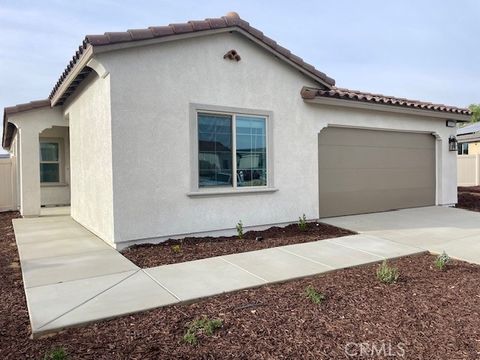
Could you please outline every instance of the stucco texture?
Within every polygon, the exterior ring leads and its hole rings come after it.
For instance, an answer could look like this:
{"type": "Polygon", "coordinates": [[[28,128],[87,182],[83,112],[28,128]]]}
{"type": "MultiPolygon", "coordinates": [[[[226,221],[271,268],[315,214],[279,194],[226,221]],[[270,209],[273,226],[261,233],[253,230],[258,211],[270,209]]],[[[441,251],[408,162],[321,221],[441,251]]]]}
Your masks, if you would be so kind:
{"type": "Polygon", "coordinates": [[[71,217],[107,242],[112,244],[114,239],[113,228],[113,201],[112,178],[112,143],[110,101],[110,77],[100,78],[93,71],[74,95],[64,107],[64,112],[70,123],[71,191],[71,217]]]}
{"type": "Polygon", "coordinates": [[[96,60],[101,63],[109,74],[110,82],[99,78],[72,103],[70,112],[72,167],[72,216],[81,223],[102,222],[101,227],[109,230],[102,235],[118,244],[141,240],[152,240],[185,234],[230,229],[241,219],[245,227],[295,221],[302,213],[311,220],[319,217],[318,174],[318,134],[325,126],[346,126],[432,133],[436,135],[437,204],[451,204],[456,202],[456,154],[448,151],[448,136],[456,130],[448,127],[440,119],[304,103],[300,95],[301,87],[318,85],[253,42],[234,32],[198,37],[155,45],[119,50],[97,55],[96,60]],[[192,147],[197,145],[191,141],[190,104],[233,107],[271,112],[272,139],[273,185],[278,191],[260,194],[224,195],[197,197],[187,196],[191,190],[192,147]],[[239,62],[224,59],[222,55],[234,48],[242,58],[239,62]],[[111,124],[109,117],[108,83],[111,91],[111,124]]]}

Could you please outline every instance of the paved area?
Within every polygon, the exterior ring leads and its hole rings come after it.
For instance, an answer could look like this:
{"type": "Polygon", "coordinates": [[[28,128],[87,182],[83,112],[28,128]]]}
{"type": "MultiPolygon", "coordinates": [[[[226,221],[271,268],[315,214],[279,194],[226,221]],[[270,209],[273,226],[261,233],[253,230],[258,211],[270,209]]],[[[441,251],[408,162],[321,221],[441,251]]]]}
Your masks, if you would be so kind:
{"type": "Polygon", "coordinates": [[[444,251],[451,257],[473,263],[480,264],[480,213],[461,209],[445,207],[424,207],[420,208],[408,209],[395,211],[321,219],[326,223],[355,231],[361,234],[374,236],[401,244],[413,246],[438,254],[444,251]]]}
{"type": "Polygon", "coordinates": [[[68,327],[181,302],[189,301],[226,292],[328,272],[334,270],[422,252],[428,250],[435,252],[447,251],[451,256],[474,262],[480,262],[480,214],[456,209],[430,207],[381,213],[325,219],[327,223],[357,231],[361,234],[302,244],[298,244],[145,269],[140,269],[104,242],[71,219],[67,210],[56,209],[39,218],[15,219],[14,226],[20,257],[33,335],[36,336],[68,327]]]}

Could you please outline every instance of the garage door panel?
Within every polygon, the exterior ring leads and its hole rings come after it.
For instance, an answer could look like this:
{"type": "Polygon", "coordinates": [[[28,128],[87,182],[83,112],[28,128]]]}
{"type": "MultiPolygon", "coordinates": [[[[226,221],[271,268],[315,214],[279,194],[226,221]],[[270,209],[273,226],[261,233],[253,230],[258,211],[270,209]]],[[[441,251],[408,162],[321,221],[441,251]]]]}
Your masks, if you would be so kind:
{"type": "Polygon", "coordinates": [[[396,147],[401,148],[434,148],[434,143],[429,141],[432,136],[430,134],[406,132],[389,131],[341,128],[342,127],[334,128],[333,127],[322,130],[322,132],[328,132],[328,136],[322,136],[319,141],[319,145],[335,145],[358,146],[372,146],[392,148],[396,147]],[[361,131],[361,135],[357,133],[361,131]],[[380,132],[382,136],[378,136],[380,132]]]}
{"type": "Polygon", "coordinates": [[[420,168],[421,169],[356,169],[352,170],[348,169],[333,169],[320,178],[321,185],[323,193],[333,192],[350,191],[362,191],[378,189],[383,189],[393,191],[401,189],[416,187],[435,189],[431,182],[431,173],[420,168]],[[415,179],[414,183],[411,179],[415,179]]]}
{"type": "Polygon", "coordinates": [[[320,146],[319,151],[320,161],[324,169],[331,168],[360,168],[368,166],[370,168],[404,168],[408,167],[412,168],[425,166],[425,164],[431,164],[433,167],[435,163],[433,150],[429,149],[407,148],[391,148],[369,147],[339,146],[329,145],[331,146],[320,146]],[[368,164],[365,164],[364,157],[369,159],[368,164]]]}
{"type": "Polygon", "coordinates": [[[431,189],[417,188],[413,188],[394,192],[387,190],[374,190],[358,192],[356,191],[324,194],[324,200],[320,205],[320,214],[326,213],[329,217],[336,216],[349,215],[382,211],[386,211],[395,209],[424,206],[425,202],[431,201],[428,192],[431,189]],[[391,208],[386,207],[385,203],[395,204],[395,207],[391,208]],[[345,207],[345,204],[349,204],[348,208],[345,207]]]}
{"type": "Polygon", "coordinates": [[[432,135],[401,132],[381,131],[341,128],[327,128],[319,134],[319,172],[320,216],[325,217],[379,211],[412,207],[434,205],[435,201],[435,140],[432,135]]]}

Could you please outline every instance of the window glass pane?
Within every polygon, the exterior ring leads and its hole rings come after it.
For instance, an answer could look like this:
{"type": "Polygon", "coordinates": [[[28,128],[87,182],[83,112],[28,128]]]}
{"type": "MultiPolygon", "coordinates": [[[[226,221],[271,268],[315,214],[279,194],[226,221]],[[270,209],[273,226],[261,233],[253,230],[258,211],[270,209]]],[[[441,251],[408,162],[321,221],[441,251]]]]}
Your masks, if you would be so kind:
{"type": "Polygon", "coordinates": [[[233,186],[232,176],[232,116],[198,113],[198,120],[199,158],[199,187],[218,186],[233,186]]]}
{"type": "Polygon", "coordinates": [[[40,166],[40,180],[42,183],[49,182],[59,182],[59,164],[57,163],[41,163],[40,166]]]}
{"type": "Polygon", "coordinates": [[[58,143],[49,143],[43,142],[41,143],[40,144],[40,160],[43,161],[58,161],[59,159],[59,154],[58,143]]]}
{"type": "Polygon", "coordinates": [[[236,150],[237,172],[237,186],[267,186],[266,154],[266,122],[265,118],[248,116],[236,116],[236,150]]]}

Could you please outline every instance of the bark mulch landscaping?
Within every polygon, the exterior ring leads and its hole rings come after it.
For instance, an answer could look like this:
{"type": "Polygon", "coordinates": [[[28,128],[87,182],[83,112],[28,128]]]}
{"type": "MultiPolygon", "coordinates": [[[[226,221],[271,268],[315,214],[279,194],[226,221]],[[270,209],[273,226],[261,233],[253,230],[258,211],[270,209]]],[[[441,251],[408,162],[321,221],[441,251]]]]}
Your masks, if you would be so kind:
{"type": "Polygon", "coordinates": [[[292,224],[285,227],[272,227],[263,231],[247,231],[240,240],[238,236],[222,237],[189,237],[182,239],[171,239],[159,244],[147,244],[135,245],[123,250],[122,254],[138,266],[144,268],[207,258],[268,248],[301,243],[355,234],[355,232],[318,222],[307,223],[306,230],[301,231],[297,224],[292,224]]]}
{"type": "Polygon", "coordinates": [[[422,255],[402,258],[390,263],[399,268],[400,276],[398,282],[392,285],[380,284],[375,275],[378,264],[332,272],[324,275],[220,295],[194,303],[167,307],[64,331],[58,334],[35,340],[30,339],[29,323],[11,222],[16,213],[2,213],[0,217],[1,292],[0,311],[0,359],[43,359],[47,352],[55,348],[63,348],[69,359],[321,359],[363,358],[358,356],[346,357],[345,350],[354,355],[359,353],[361,342],[369,355],[363,359],[396,358],[417,359],[479,359],[480,352],[480,266],[454,261],[442,272],[433,266],[434,255],[422,255]],[[305,296],[307,286],[310,294],[321,293],[326,298],[318,304],[305,296]],[[191,345],[183,339],[190,323],[189,341],[194,342],[191,335],[199,331],[196,345],[191,345]],[[375,349],[381,349],[378,357],[375,349]],[[212,335],[205,335],[211,329],[212,335]],[[192,324],[195,319],[202,320],[192,324]]]}
{"type": "Polygon", "coordinates": [[[456,206],[458,208],[462,208],[468,210],[480,212],[480,186],[473,186],[471,187],[458,187],[458,202],[456,206]]]}

